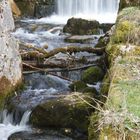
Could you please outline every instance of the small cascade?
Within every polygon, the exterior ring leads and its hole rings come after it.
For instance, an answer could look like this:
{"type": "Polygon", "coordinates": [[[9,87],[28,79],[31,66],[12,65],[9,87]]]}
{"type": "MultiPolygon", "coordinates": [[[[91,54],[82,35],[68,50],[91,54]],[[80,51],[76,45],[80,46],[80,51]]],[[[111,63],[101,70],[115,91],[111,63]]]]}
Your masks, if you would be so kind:
{"type": "Polygon", "coordinates": [[[29,117],[31,113],[31,111],[26,111],[23,115],[20,122],[17,125],[14,120],[14,116],[13,113],[9,113],[7,112],[9,111],[5,110],[1,112],[0,115],[0,140],[7,140],[10,135],[17,132],[25,131],[30,130],[28,125],[27,124],[29,120],[29,117]]]}

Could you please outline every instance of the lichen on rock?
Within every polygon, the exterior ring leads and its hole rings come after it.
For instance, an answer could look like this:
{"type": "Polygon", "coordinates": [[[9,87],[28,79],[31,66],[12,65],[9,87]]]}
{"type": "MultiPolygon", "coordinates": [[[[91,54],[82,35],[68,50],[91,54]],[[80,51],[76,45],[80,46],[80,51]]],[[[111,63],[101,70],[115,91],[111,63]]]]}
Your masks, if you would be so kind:
{"type": "Polygon", "coordinates": [[[21,63],[21,58],[19,52],[19,47],[16,39],[12,36],[11,32],[14,28],[14,21],[12,15],[11,9],[9,4],[7,0],[2,0],[0,3],[0,82],[1,80],[0,89],[0,103],[1,101],[0,109],[1,107],[3,102],[8,93],[12,92],[15,88],[16,86],[20,84],[22,80],[21,63]]]}

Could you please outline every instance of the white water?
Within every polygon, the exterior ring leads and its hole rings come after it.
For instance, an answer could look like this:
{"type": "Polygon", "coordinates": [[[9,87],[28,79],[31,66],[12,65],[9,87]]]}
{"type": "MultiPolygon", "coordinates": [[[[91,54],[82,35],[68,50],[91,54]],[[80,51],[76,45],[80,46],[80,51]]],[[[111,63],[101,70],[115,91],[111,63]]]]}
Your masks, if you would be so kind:
{"type": "Polygon", "coordinates": [[[31,113],[30,111],[26,111],[23,115],[19,124],[14,124],[13,114],[8,114],[7,110],[4,110],[0,115],[0,121],[1,119],[0,128],[0,140],[7,140],[10,135],[16,132],[26,131],[30,129],[29,128],[27,124],[29,120],[30,113],[31,113]]]}
{"type": "Polygon", "coordinates": [[[56,1],[57,5],[57,15],[60,17],[76,17],[80,17],[88,19],[95,19],[99,21],[100,22],[115,22],[116,16],[118,10],[119,4],[119,0],[58,0],[56,1]]]}
{"type": "Polygon", "coordinates": [[[57,2],[57,14],[60,16],[70,16],[82,14],[85,15],[104,14],[105,13],[115,13],[118,9],[118,0],[59,0],[55,1],[57,2]]]}

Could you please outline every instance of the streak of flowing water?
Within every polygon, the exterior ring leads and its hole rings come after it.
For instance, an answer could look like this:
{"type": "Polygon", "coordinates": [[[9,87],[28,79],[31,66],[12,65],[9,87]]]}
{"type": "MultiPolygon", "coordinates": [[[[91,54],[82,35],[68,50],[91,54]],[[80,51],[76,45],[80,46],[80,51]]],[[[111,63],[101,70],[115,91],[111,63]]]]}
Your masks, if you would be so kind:
{"type": "Polygon", "coordinates": [[[30,111],[26,111],[23,115],[19,124],[15,124],[14,122],[14,118],[12,113],[10,114],[6,111],[8,110],[3,110],[5,111],[1,112],[0,117],[0,123],[1,121],[0,126],[0,140],[7,140],[10,135],[16,132],[26,131],[30,130],[27,124],[29,120],[29,117],[31,113],[30,111]]]}

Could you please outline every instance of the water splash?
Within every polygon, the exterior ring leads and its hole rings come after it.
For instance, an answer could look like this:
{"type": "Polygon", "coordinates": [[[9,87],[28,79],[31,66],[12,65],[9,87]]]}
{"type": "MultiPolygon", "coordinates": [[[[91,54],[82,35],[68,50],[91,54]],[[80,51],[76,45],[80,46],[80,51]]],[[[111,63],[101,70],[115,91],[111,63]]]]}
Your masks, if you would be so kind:
{"type": "Polygon", "coordinates": [[[1,119],[0,128],[0,140],[7,140],[10,135],[17,132],[25,131],[30,130],[29,126],[27,124],[29,120],[29,117],[31,113],[31,111],[26,111],[23,115],[19,124],[15,124],[14,121],[13,113],[11,113],[9,114],[7,110],[4,110],[4,111],[0,113],[0,121],[1,119]]]}

